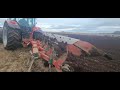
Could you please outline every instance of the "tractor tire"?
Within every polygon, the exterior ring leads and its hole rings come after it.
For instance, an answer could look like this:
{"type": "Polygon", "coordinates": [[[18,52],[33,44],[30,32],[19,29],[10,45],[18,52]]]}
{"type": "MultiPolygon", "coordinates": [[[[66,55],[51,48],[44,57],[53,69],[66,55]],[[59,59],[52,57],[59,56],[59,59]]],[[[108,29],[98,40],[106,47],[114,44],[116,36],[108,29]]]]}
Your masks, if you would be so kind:
{"type": "Polygon", "coordinates": [[[21,47],[21,43],[22,37],[21,39],[21,34],[20,30],[17,30],[13,28],[9,27],[7,23],[5,23],[3,29],[3,44],[5,49],[10,50],[14,50],[18,48],[20,45],[21,47]]]}

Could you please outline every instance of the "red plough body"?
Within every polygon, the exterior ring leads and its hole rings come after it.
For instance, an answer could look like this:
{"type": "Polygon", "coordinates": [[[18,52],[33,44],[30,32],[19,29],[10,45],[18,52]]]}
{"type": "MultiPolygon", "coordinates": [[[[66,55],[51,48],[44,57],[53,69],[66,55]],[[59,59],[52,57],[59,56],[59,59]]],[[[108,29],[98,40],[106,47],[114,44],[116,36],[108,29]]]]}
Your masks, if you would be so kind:
{"type": "Polygon", "coordinates": [[[93,45],[87,42],[81,41],[82,40],[75,41],[75,42],[71,44],[67,44],[66,47],[66,52],[64,53],[62,53],[62,55],[56,59],[56,56],[54,56],[54,50],[53,48],[49,48],[48,50],[46,49],[50,46],[46,44],[44,46],[42,42],[43,41],[38,40],[34,40],[33,38],[33,34],[35,30],[36,31],[40,28],[33,28],[33,30],[31,34],[30,35],[30,39],[24,39],[23,42],[23,46],[26,47],[30,44],[32,45],[32,54],[36,57],[46,60],[48,62],[50,62],[52,59],[52,65],[55,66],[55,67],[58,72],[62,72],[62,69],[61,68],[63,64],[67,58],[68,54],[71,53],[75,56],[80,57],[82,55],[82,51],[83,51],[88,54],[90,55],[90,50],[91,52],[93,48],[95,48],[93,45]]]}

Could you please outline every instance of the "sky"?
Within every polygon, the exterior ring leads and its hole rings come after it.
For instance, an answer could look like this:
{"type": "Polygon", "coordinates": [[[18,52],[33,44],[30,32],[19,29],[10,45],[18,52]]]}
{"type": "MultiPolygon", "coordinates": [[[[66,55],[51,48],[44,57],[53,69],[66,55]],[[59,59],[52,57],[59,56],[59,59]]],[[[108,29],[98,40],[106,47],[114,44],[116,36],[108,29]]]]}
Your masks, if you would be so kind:
{"type": "MultiPolygon", "coordinates": [[[[37,26],[42,27],[40,28],[44,31],[55,32],[62,32],[60,31],[68,32],[72,32],[87,33],[113,33],[115,31],[120,31],[120,18],[37,18],[37,26]]],[[[1,26],[6,18],[1,18],[0,20],[0,24],[1,26]]]]}

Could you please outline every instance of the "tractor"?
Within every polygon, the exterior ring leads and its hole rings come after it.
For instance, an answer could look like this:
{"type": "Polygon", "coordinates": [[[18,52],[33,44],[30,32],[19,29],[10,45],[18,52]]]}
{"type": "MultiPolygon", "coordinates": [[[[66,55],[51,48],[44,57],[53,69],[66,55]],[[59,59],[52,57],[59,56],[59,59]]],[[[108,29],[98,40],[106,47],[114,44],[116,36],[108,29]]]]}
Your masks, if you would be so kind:
{"type": "Polygon", "coordinates": [[[37,32],[37,29],[39,32],[40,28],[37,28],[35,27],[36,23],[36,19],[34,18],[9,18],[4,22],[3,31],[3,44],[5,49],[10,50],[14,50],[18,48],[25,39],[29,39],[30,38],[30,34],[33,30],[34,28],[37,32]]]}

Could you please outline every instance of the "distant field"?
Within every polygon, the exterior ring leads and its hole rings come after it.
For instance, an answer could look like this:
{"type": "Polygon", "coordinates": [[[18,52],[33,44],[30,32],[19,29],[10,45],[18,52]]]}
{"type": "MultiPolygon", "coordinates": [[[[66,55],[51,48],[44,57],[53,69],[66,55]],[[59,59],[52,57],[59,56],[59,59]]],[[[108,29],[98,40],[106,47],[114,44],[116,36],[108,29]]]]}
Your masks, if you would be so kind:
{"type": "Polygon", "coordinates": [[[71,35],[83,35],[96,36],[103,36],[116,37],[120,37],[120,34],[107,33],[82,33],[70,32],[51,32],[54,33],[58,34],[71,35]]]}

